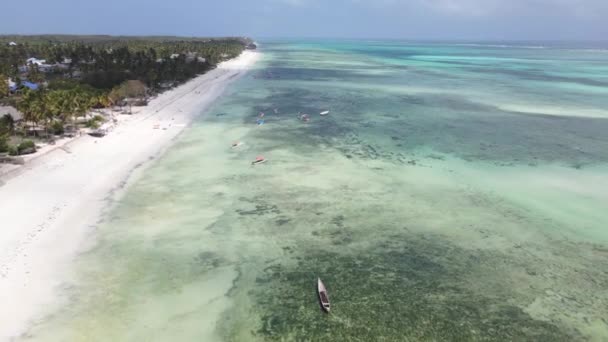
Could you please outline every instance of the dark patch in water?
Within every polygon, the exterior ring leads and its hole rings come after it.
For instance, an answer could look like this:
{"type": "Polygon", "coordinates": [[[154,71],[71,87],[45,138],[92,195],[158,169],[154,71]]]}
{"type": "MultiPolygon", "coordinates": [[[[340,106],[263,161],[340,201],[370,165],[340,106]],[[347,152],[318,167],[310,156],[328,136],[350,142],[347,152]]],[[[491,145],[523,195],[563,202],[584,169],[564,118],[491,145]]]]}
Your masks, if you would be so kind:
{"type": "Polygon", "coordinates": [[[291,219],[289,218],[281,217],[274,222],[276,222],[278,226],[282,226],[291,222],[291,219]]]}
{"type": "Polygon", "coordinates": [[[343,215],[339,215],[332,218],[331,223],[335,225],[340,228],[343,228],[344,226],[344,222],[345,218],[343,215]]]}
{"type": "Polygon", "coordinates": [[[243,216],[250,215],[257,215],[257,216],[270,214],[271,213],[276,214],[280,214],[281,212],[276,205],[262,204],[255,204],[255,209],[251,210],[243,210],[239,209],[235,210],[238,214],[243,216]]]}
{"type": "Polygon", "coordinates": [[[500,264],[502,257],[484,252],[463,250],[450,245],[439,243],[434,239],[415,239],[396,236],[390,240],[372,248],[348,254],[319,250],[300,251],[303,256],[296,264],[276,264],[269,267],[256,280],[258,287],[253,293],[260,315],[260,327],[255,334],[268,340],[298,340],[406,341],[569,341],[579,338],[578,334],[549,322],[535,320],[514,304],[514,295],[507,289],[494,290],[491,297],[481,292],[474,292],[467,282],[467,276],[480,264],[500,264]],[[322,314],[316,304],[316,294],[313,287],[316,277],[321,277],[327,286],[332,304],[332,314],[322,314]]]}
{"type": "Polygon", "coordinates": [[[202,252],[195,256],[194,261],[194,265],[197,269],[197,272],[205,272],[211,269],[217,268],[226,264],[226,260],[218,255],[217,253],[206,251],[208,252],[202,252]]]}

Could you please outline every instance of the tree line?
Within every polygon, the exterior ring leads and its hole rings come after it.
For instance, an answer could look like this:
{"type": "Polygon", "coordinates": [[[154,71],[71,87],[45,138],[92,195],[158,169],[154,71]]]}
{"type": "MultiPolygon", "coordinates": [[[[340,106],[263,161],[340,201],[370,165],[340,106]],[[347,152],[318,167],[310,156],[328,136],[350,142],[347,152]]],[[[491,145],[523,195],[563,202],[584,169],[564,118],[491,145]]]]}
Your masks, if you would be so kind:
{"type": "MultiPolygon", "coordinates": [[[[215,67],[220,62],[237,56],[252,42],[245,38],[224,38],[220,39],[161,37],[63,36],[0,36],[0,104],[11,105],[19,109],[24,114],[24,120],[30,127],[22,127],[22,135],[33,134],[41,127],[48,133],[55,134],[62,133],[66,125],[74,125],[77,118],[85,117],[92,108],[101,108],[124,103],[126,98],[136,97],[144,99],[149,95],[184,82],[215,67]],[[39,90],[30,90],[21,86],[26,81],[40,84],[39,90]],[[33,57],[45,61],[43,65],[26,64],[26,60],[33,57]],[[16,83],[18,90],[14,93],[9,89],[8,78],[16,83]]],[[[4,139],[4,144],[0,143],[0,152],[11,134],[17,134],[14,127],[2,120],[0,124],[0,140],[4,139]]]]}

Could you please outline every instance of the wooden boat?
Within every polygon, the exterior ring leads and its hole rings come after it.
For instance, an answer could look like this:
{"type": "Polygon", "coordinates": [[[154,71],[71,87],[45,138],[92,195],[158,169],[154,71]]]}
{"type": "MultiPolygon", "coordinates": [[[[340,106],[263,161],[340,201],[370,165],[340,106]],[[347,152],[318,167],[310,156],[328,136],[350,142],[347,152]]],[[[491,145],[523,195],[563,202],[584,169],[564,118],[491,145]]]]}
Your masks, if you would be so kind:
{"type": "Polygon", "coordinates": [[[94,137],[104,137],[106,135],[106,131],[103,129],[96,129],[88,133],[90,135],[94,137]]]}
{"type": "Polygon", "coordinates": [[[255,165],[265,163],[267,161],[263,156],[259,156],[250,164],[255,165]]]}
{"type": "Polygon", "coordinates": [[[328,313],[330,312],[330,304],[326,288],[322,281],[318,277],[317,289],[320,302],[323,310],[328,313]]]}

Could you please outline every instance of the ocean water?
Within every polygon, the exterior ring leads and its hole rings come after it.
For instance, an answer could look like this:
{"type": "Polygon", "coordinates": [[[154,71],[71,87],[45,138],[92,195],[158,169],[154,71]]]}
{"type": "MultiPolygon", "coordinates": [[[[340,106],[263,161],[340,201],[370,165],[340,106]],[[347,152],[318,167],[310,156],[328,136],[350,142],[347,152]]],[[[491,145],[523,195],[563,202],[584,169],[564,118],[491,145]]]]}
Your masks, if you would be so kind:
{"type": "Polygon", "coordinates": [[[608,50],[584,45],[413,43],[382,41],[262,41],[263,61],[196,122],[158,159],[112,208],[98,228],[98,244],[76,260],[76,281],[66,285],[67,305],[33,327],[24,340],[61,341],[608,341],[608,50]],[[315,291],[317,276],[325,281],[332,304],[332,314],[321,313],[315,291]],[[269,162],[253,166],[249,163],[262,154],[269,162]],[[265,113],[265,125],[255,125],[260,111],[265,113]],[[310,122],[298,121],[298,113],[310,114],[310,122]],[[231,149],[234,140],[244,143],[231,149]]]}

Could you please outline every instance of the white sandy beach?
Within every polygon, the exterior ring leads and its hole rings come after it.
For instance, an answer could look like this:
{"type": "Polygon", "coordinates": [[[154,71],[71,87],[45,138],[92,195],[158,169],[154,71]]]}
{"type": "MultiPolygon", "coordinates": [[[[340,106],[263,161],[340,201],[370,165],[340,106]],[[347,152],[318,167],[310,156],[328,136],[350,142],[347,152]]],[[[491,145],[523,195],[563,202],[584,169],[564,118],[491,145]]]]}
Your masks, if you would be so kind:
{"type": "Polygon", "coordinates": [[[259,58],[259,52],[246,51],[236,59],[223,63],[217,68],[177,88],[159,95],[138,113],[124,120],[102,139],[84,135],[61,148],[57,148],[0,177],[0,309],[0,341],[19,337],[31,323],[47,314],[54,306],[60,303],[60,286],[71,277],[70,262],[78,253],[94,243],[95,226],[113,193],[133,178],[132,172],[163,151],[189,123],[223,93],[226,85],[244,74],[259,58]]]}

